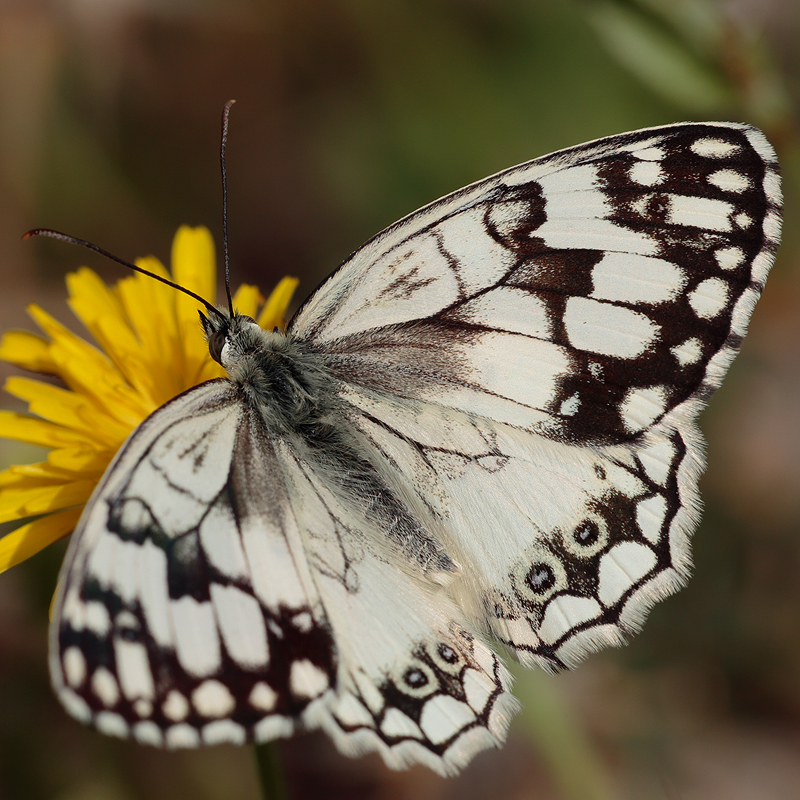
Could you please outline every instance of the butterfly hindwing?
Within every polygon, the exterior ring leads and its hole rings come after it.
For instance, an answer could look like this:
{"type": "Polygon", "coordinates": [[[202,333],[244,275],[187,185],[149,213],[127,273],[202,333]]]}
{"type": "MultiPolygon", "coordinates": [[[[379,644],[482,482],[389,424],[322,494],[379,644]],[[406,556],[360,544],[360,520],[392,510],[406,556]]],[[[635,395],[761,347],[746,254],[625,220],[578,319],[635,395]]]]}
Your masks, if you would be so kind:
{"type": "Polygon", "coordinates": [[[447,544],[462,568],[462,604],[486,619],[494,635],[528,665],[555,669],[572,666],[592,649],[621,641],[623,634],[637,628],[651,604],[684,583],[689,567],[687,536],[696,521],[696,483],[700,468],[694,432],[659,429],[646,433],[634,449],[629,445],[582,448],[433,404],[408,403],[416,413],[413,423],[391,403],[350,390],[347,395],[355,406],[350,416],[372,443],[385,472],[403,476],[421,504],[452,535],[447,544]]]}
{"type": "Polygon", "coordinates": [[[458,770],[479,750],[500,744],[517,702],[509,695],[510,676],[472,622],[444,588],[452,574],[408,559],[406,552],[387,539],[385,530],[368,510],[370,499],[352,488],[344,495],[308,456],[283,443],[280,449],[300,528],[306,532],[318,590],[337,649],[337,684],[329,703],[314,710],[308,721],[325,729],[343,751],[351,755],[377,749],[391,767],[399,768],[419,761],[446,775],[458,770]]]}
{"type": "Polygon", "coordinates": [[[170,748],[291,734],[307,706],[325,693],[335,678],[335,652],[288,506],[273,449],[227,379],[204,384],[162,407],[138,428],[119,454],[96,491],[73,538],[62,575],[51,632],[51,675],[60,697],[73,714],[107,732],[170,748]],[[251,489],[269,480],[269,494],[251,489]]]}

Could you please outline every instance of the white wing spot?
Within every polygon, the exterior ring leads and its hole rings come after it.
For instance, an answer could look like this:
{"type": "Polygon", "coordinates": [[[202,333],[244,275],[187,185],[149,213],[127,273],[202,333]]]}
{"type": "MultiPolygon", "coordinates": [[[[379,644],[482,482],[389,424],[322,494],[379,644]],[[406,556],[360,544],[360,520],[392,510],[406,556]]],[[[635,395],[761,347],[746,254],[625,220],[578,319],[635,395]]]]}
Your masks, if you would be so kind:
{"type": "Polygon", "coordinates": [[[145,718],[151,716],[153,709],[153,704],[148,700],[140,698],[133,703],[135,713],[141,718],[145,718]]]}
{"type": "Polygon", "coordinates": [[[117,672],[125,698],[131,700],[141,697],[148,699],[154,699],[154,684],[146,646],[140,643],[127,641],[119,637],[114,638],[114,648],[117,672]]]}
{"type": "Polygon", "coordinates": [[[497,659],[493,651],[488,646],[476,640],[473,643],[473,656],[479,667],[488,675],[493,675],[497,664],[497,659]]]}
{"type": "Polygon", "coordinates": [[[664,180],[664,171],[660,164],[654,161],[638,161],[631,166],[629,173],[629,178],[640,185],[649,186],[653,186],[664,180]]]}
{"type": "Polygon", "coordinates": [[[199,528],[200,543],[204,553],[211,564],[221,573],[231,579],[246,579],[249,574],[243,548],[232,509],[225,502],[217,501],[208,511],[199,528]]]}
{"type": "Polygon", "coordinates": [[[578,412],[580,405],[580,399],[578,394],[573,394],[571,397],[563,401],[559,410],[559,414],[563,416],[573,416],[578,412]]]}
{"type": "Polygon", "coordinates": [[[720,278],[714,277],[702,281],[688,296],[689,303],[697,316],[703,319],[712,319],[720,314],[728,302],[730,289],[726,281],[720,278]]]}
{"type": "Polygon", "coordinates": [[[196,677],[205,677],[216,672],[221,664],[221,649],[219,636],[211,602],[199,602],[190,595],[186,595],[170,603],[175,631],[175,648],[181,667],[189,674],[196,677]]]}
{"type": "Polygon", "coordinates": [[[123,610],[116,615],[115,620],[118,627],[134,630],[138,630],[140,626],[137,618],[131,611],[123,610]]]}
{"type": "Polygon", "coordinates": [[[86,628],[100,637],[107,636],[111,628],[111,623],[108,610],[104,604],[98,601],[90,601],[85,606],[83,620],[86,628]]]}
{"type": "Polygon", "coordinates": [[[656,565],[657,559],[656,554],[646,545],[635,542],[628,541],[618,544],[600,558],[598,597],[605,606],[613,605],[656,565]]]}
{"type": "Polygon", "coordinates": [[[582,597],[566,594],[554,598],[548,605],[539,629],[539,636],[546,644],[552,644],[576,627],[597,617],[602,611],[600,605],[594,598],[582,597]]]}
{"type": "Polygon", "coordinates": [[[292,692],[296,697],[309,698],[314,698],[318,696],[328,688],[329,682],[327,674],[308,659],[296,661],[292,664],[290,675],[290,687],[292,692]]]}
{"type": "MultiPolygon", "coordinates": [[[[570,364],[567,352],[553,343],[502,331],[488,331],[472,336],[469,342],[460,342],[450,347],[450,356],[460,360],[465,373],[465,383],[478,384],[484,391],[493,392],[531,408],[542,407],[551,400],[555,385],[559,377],[569,370],[570,364]]],[[[465,385],[454,384],[442,392],[435,383],[431,387],[429,396],[437,401],[451,404],[461,402],[465,385]]]]}
{"type": "Polygon", "coordinates": [[[370,713],[360,701],[352,693],[347,693],[340,698],[336,706],[336,715],[344,726],[363,726],[374,727],[374,719],[370,713]]]}
{"type": "Polygon", "coordinates": [[[166,734],[166,745],[169,749],[184,748],[192,748],[200,746],[200,736],[197,730],[189,724],[178,724],[167,729],[166,734]]]}
{"type": "Polygon", "coordinates": [[[711,174],[708,178],[709,182],[724,191],[740,193],[746,190],[750,185],[748,178],[741,173],[728,169],[721,169],[711,174]]]}
{"type": "Polygon", "coordinates": [[[651,497],[641,501],[637,505],[636,513],[638,526],[645,537],[654,544],[658,543],[661,537],[661,531],[667,510],[667,502],[663,495],[655,495],[651,497]]]}
{"type": "Polygon", "coordinates": [[[424,739],[424,737],[418,725],[410,718],[397,708],[392,707],[387,710],[381,725],[381,732],[388,737],[424,739]]]}
{"type": "Polygon", "coordinates": [[[187,699],[179,692],[173,689],[169,693],[162,706],[162,712],[167,718],[179,723],[188,716],[189,710],[189,704],[187,699]]]}
{"type": "Polygon", "coordinates": [[[295,726],[291,719],[283,716],[272,715],[260,720],[254,727],[252,731],[256,742],[270,741],[276,738],[291,736],[294,732],[295,726]]]}
{"type": "Polygon", "coordinates": [[[91,688],[96,697],[102,702],[105,707],[110,708],[116,705],[120,697],[120,691],[116,680],[111,672],[104,667],[100,667],[94,671],[91,681],[91,688]]]}
{"type": "Polygon", "coordinates": [[[372,713],[378,715],[382,710],[385,704],[385,699],[383,693],[378,689],[373,680],[361,670],[357,668],[352,676],[358,688],[361,698],[372,713]]]}
{"type": "Polygon", "coordinates": [[[692,196],[678,195],[674,194],[669,196],[669,207],[668,216],[669,222],[675,225],[700,228],[710,230],[726,231],[730,230],[730,223],[729,218],[734,209],[732,204],[722,200],[692,196]]]}
{"type": "Polygon", "coordinates": [[[435,745],[441,744],[450,739],[475,721],[475,714],[466,703],[460,701],[449,695],[437,695],[425,703],[420,718],[420,726],[426,737],[435,745]]]}
{"type": "Polygon", "coordinates": [[[264,668],[268,664],[269,656],[266,627],[260,604],[255,597],[233,585],[224,586],[213,582],[210,587],[210,593],[218,625],[226,650],[233,660],[246,669],[264,668]]]}
{"type": "Polygon", "coordinates": [[[234,709],[236,704],[235,699],[228,688],[222,683],[216,680],[206,680],[192,692],[192,703],[199,714],[204,717],[215,718],[226,716],[234,709]]]}
{"type": "Polygon", "coordinates": [[[740,266],[744,259],[745,255],[742,249],[737,246],[728,246],[730,247],[721,248],[715,251],[714,255],[720,268],[727,270],[732,270],[740,266]]]}
{"type": "Polygon", "coordinates": [[[135,740],[141,744],[145,744],[157,747],[163,746],[163,738],[161,730],[157,724],[151,721],[143,721],[134,725],[132,729],[132,733],[135,740]]]}
{"type": "Polygon", "coordinates": [[[700,338],[693,337],[671,348],[671,352],[678,362],[680,366],[685,366],[697,363],[702,354],[702,348],[700,338]]]}
{"type": "Polygon", "coordinates": [[[240,745],[246,743],[246,731],[243,726],[230,720],[218,720],[204,726],[202,730],[202,740],[205,745],[215,745],[225,743],[240,745]]]}
{"type": "Polygon", "coordinates": [[[592,298],[630,304],[658,304],[671,300],[679,293],[686,283],[686,276],[683,270],[675,264],[663,259],[626,253],[609,252],[592,268],[592,298]]]}
{"type": "MultiPolygon", "coordinates": [[[[455,262],[454,268],[468,295],[497,282],[513,263],[513,253],[492,237],[485,228],[484,206],[465,210],[443,221],[433,230],[442,237],[442,246],[455,262]]],[[[513,203],[503,204],[490,205],[489,214],[496,219],[502,217],[503,205],[517,205],[513,203]]],[[[512,227],[519,222],[519,217],[512,214],[510,222],[512,227]]]]}
{"type": "Polygon", "coordinates": [[[658,338],[659,328],[650,318],[636,311],[583,297],[572,297],[567,300],[564,316],[564,323],[570,344],[577,349],[620,358],[634,358],[645,352],[658,338]]]}
{"type": "Polygon", "coordinates": [[[674,445],[668,440],[663,440],[647,447],[639,452],[639,457],[648,477],[659,485],[664,486],[670,474],[673,462],[676,454],[674,445]]]}
{"type": "Polygon", "coordinates": [[[65,650],[62,658],[65,677],[69,685],[75,688],[79,687],[85,680],[87,672],[87,667],[86,660],[81,650],[76,646],[70,646],[65,650]]]}
{"type": "Polygon", "coordinates": [[[71,690],[63,687],[58,694],[62,703],[70,715],[86,724],[90,723],[92,716],[92,712],[86,701],[71,690]]]}
{"type": "Polygon", "coordinates": [[[474,669],[467,669],[464,673],[462,682],[467,701],[476,714],[481,714],[485,708],[487,701],[495,691],[497,687],[494,681],[487,675],[474,669]]]}
{"type": "Polygon", "coordinates": [[[621,413],[624,425],[629,432],[633,433],[645,429],[664,413],[666,407],[667,393],[665,387],[661,386],[648,387],[631,389],[626,396],[621,406],[621,413]]]}
{"type": "Polygon", "coordinates": [[[249,704],[254,708],[260,711],[268,712],[274,710],[278,696],[276,692],[265,682],[257,682],[252,689],[248,699],[249,704]]]}
{"type": "MultiPolygon", "coordinates": [[[[489,204],[487,220],[491,226],[495,228],[500,235],[506,237],[513,234],[518,228],[520,219],[524,218],[530,211],[530,205],[528,201],[520,200],[489,204]]],[[[496,278],[498,278],[504,273],[500,271],[496,278]]]]}
{"type": "Polygon", "coordinates": [[[697,156],[712,158],[723,158],[731,155],[741,149],[739,145],[721,139],[710,137],[705,137],[692,143],[690,148],[697,156]]]}
{"type": "Polygon", "coordinates": [[[529,620],[525,617],[512,619],[508,618],[494,620],[494,626],[499,635],[503,638],[517,645],[524,645],[532,647],[536,647],[539,643],[539,638],[532,630],[529,620]]]}
{"type": "Polygon", "coordinates": [[[450,312],[448,316],[467,323],[526,335],[538,338],[548,338],[552,333],[552,325],[546,304],[540,297],[521,288],[509,286],[500,286],[472,299],[450,312]]]}
{"type": "Polygon", "coordinates": [[[313,627],[313,616],[308,612],[302,612],[295,615],[292,620],[292,624],[300,631],[306,633],[310,632],[313,627]]]}
{"type": "Polygon", "coordinates": [[[95,718],[94,723],[99,731],[107,735],[122,738],[129,737],[130,731],[128,724],[124,718],[119,714],[107,711],[102,711],[97,714],[95,718]]]}
{"type": "Polygon", "coordinates": [[[640,150],[636,150],[634,154],[637,158],[643,161],[649,161],[654,162],[663,160],[665,156],[665,150],[660,147],[651,146],[640,150]]]}
{"type": "Polygon", "coordinates": [[[648,215],[648,208],[653,195],[646,195],[630,203],[630,210],[634,213],[640,216],[644,216],[648,215]]]}
{"type": "Polygon", "coordinates": [[[733,217],[734,222],[739,228],[744,229],[749,228],[752,224],[753,220],[751,216],[745,212],[740,212],[733,217]]]}
{"type": "MultiPolygon", "coordinates": [[[[141,560],[144,553],[143,547],[133,541],[125,541],[120,539],[117,546],[115,555],[114,574],[109,586],[115,591],[126,605],[132,605],[138,600],[140,587],[139,582],[141,560]]],[[[114,536],[119,539],[117,534],[108,533],[104,535],[114,536]]]]}
{"type": "Polygon", "coordinates": [[[763,181],[763,188],[768,199],[777,204],[780,204],[782,200],[782,194],[779,175],[771,169],[765,173],[763,181]]]}
{"type": "Polygon", "coordinates": [[[174,636],[168,611],[170,601],[168,592],[167,557],[163,549],[154,544],[149,538],[143,545],[140,564],[140,601],[149,631],[156,643],[161,647],[172,648],[174,636]]]}

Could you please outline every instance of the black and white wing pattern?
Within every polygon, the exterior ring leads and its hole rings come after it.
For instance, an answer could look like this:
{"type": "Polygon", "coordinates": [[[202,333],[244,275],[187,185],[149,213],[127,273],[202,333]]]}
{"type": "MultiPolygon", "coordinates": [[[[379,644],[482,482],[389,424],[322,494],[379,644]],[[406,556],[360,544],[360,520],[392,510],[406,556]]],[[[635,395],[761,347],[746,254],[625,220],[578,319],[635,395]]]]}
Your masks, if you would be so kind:
{"type": "Polygon", "coordinates": [[[525,163],[452,194],[397,223],[363,246],[309,298],[284,333],[263,331],[246,317],[217,314],[203,320],[211,351],[230,377],[198,386],[159,409],[134,432],[105,474],[79,523],[63,567],[51,630],[51,673],[58,696],[73,715],[105,732],[166,748],[265,740],[312,728],[323,728],[347,755],[377,749],[392,768],[419,762],[447,775],[463,767],[477,751],[500,743],[516,706],[507,672],[490,645],[497,639],[525,664],[558,670],[638,627],[650,606],[686,581],[690,563],[688,537],[697,523],[702,441],[694,420],[736,354],[779,243],[781,197],[775,155],[760,131],[736,123],[686,123],[610,137],[525,163]]]}
{"type": "Polygon", "coordinates": [[[438,201],[379,234],[340,268],[300,310],[289,331],[323,349],[356,425],[371,442],[384,471],[394,471],[445,532],[447,549],[463,568],[464,601],[523,662],[555,669],[571,665],[592,649],[617,642],[640,624],[651,604],[684,584],[690,565],[688,537],[698,521],[702,444],[694,419],[722,379],[741,342],[779,243],[781,195],[775,153],[760,132],[748,126],[724,123],[687,123],[623,134],[562,151],[503,172],[438,201]]]}
{"type": "MultiPolygon", "coordinates": [[[[338,482],[319,472],[319,458],[269,434],[261,415],[245,402],[236,384],[218,379],[191,390],[158,410],[134,432],[97,488],[76,531],[62,573],[51,631],[51,676],[59,698],[72,715],[105,733],[167,748],[268,740],[318,726],[328,731],[342,751],[351,755],[377,749],[395,769],[418,761],[445,775],[456,771],[475,751],[500,744],[517,702],[508,694],[509,676],[489,646],[474,631],[474,623],[423,569],[399,560],[396,548],[384,541],[386,530],[341,492],[338,482]]],[[[367,469],[362,476],[379,492],[380,478],[367,469]]],[[[446,557],[435,572],[452,569],[446,557]]]]}

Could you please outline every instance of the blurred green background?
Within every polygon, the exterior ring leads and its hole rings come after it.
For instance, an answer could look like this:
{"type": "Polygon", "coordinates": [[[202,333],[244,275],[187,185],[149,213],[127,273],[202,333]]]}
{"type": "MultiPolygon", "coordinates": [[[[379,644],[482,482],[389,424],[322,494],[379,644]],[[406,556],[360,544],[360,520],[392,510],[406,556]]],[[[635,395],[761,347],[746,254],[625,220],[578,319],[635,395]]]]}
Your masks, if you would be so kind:
{"type": "MultiPolygon", "coordinates": [[[[640,635],[626,648],[596,654],[574,673],[553,677],[518,671],[517,693],[525,703],[504,749],[483,754],[457,779],[443,780],[422,768],[390,773],[376,756],[346,760],[318,733],[281,745],[292,798],[445,798],[789,800],[800,796],[800,248],[796,228],[800,171],[797,118],[800,65],[800,4],[793,0],[593,0],[5,0],[0,7],[0,304],[2,328],[29,327],[23,306],[35,300],[67,322],[63,273],[87,262],[110,281],[122,275],[117,266],[53,242],[20,242],[23,230],[48,225],[94,241],[127,258],[151,253],[167,260],[172,236],[179,223],[206,224],[220,237],[219,116],[224,100],[236,98],[229,144],[230,232],[234,283],[251,280],[267,290],[285,273],[301,277],[301,297],[366,238],[416,207],[501,168],[580,141],[635,128],[689,119],[741,119],[761,126],[780,152],[787,198],[784,244],[740,357],[702,421],[709,442],[709,470],[702,487],[707,510],[695,539],[695,575],[686,590],[656,607],[640,635]]],[[[50,693],[46,669],[47,610],[64,546],[56,546],[0,577],[0,799],[65,800],[216,800],[260,797],[251,750],[223,747],[203,752],[169,754],[101,737],[67,718],[50,693]]],[[[2,466],[32,455],[0,441],[2,466]]]]}

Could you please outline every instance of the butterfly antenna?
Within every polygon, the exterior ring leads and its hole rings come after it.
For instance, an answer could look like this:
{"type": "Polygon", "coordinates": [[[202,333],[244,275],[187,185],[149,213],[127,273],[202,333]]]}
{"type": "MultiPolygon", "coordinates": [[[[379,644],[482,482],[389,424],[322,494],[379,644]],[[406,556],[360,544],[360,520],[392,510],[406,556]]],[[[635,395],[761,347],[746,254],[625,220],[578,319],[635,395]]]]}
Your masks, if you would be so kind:
{"type": "Polygon", "coordinates": [[[227,187],[226,150],[230,110],[236,100],[230,99],[223,108],[220,153],[220,158],[222,185],[222,199],[223,207],[222,211],[223,245],[225,281],[225,288],[230,314],[233,318],[234,312],[230,290],[229,273],[229,258],[227,212],[227,187]]]}
{"type": "Polygon", "coordinates": [[[27,232],[22,236],[23,240],[35,237],[45,237],[55,239],[86,248],[95,252],[132,270],[152,278],[189,296],[204,306],[210,313],[219,317],[223,316],[218,309],[202,297],[170,280],[151,272],[121,258],[90,242],[51,229],[37,228],[27,232]]]}

